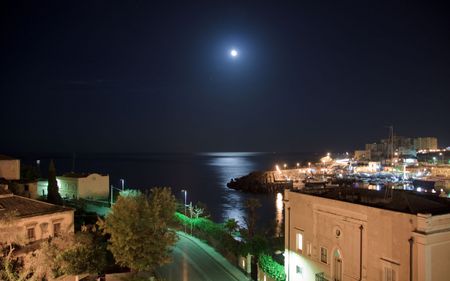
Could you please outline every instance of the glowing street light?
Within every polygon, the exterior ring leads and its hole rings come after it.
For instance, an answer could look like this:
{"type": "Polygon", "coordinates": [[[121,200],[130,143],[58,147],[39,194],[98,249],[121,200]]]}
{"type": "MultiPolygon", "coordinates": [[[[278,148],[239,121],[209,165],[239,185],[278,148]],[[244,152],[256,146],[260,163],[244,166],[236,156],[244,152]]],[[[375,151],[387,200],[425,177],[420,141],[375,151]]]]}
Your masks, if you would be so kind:
{"type": "Polygon", "coordinates": [[[286,169],[287,168],[287,164],[285,163],[284,165],[284,169],[286,169]]]}
{"type": "Polygon", "coordinates": [[[236,49],[232,49],[230,52],[231,57],[235,58],[236,57],[238,56],[238,51],[236,49]]]}
{"type": "Polygon", "coordinates": [[[120,179],[122,190],[123,192],[124,190],[125,180],[124,179],[120,179]]]}
{"type": "MultiPolygon", "coordinates": [[[[184,215],[186,216],[187,199],[187,190],[185,189],[183,189],[180,191],[184,193],[184,215]]],[[[186,224],[184,224],[185,228],[185,234],[186,232],[186,224]]]]}

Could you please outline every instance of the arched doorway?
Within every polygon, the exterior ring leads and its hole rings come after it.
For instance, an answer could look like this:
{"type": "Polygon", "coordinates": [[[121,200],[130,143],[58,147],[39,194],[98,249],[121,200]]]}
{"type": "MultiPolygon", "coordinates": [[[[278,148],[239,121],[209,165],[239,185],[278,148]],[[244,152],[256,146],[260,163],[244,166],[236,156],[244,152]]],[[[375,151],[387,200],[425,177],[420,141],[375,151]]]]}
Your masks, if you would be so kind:
{"type": "Polygon", "coordinates": [[[342,281],[342,255],[340,250],[336,248],[333,254],[333,280],[336,281],[342,281]]]}

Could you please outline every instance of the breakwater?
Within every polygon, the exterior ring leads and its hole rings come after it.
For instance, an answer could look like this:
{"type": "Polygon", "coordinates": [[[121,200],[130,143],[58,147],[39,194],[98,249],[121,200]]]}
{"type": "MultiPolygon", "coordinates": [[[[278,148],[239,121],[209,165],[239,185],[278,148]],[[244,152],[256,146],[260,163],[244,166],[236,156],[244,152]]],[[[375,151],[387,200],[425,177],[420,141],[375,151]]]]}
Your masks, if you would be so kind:
{"type": "MultiPolygon", "coordinates": [[[[285,188],[293,188],[294,180],[286,174],[282,175],[277,171],[269,171],[263,172],[257,171],[241,177],[232,179],[227,183],[227,187],[245,192],[254,193],[274,193],[283,192],[285,188]]],[[[297,174],[298,176],[298,169],[297,174]]]]}

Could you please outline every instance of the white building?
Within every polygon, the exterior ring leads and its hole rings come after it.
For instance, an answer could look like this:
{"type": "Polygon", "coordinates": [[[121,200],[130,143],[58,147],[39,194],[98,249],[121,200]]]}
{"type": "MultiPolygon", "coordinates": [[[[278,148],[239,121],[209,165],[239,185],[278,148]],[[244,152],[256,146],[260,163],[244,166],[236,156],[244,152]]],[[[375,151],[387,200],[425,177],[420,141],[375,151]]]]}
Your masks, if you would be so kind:
{"type": "Polygon", "coordinates": [[[450,272],[450,202],[446,199],[431,195],[423,195],[401,190],[379,191],[360,189],[329,188],[317,190],[285,191],[285,210],[286,214],[285,227],[285,264],[287,281],[300,280],[330,280],[419,281],[440,281],[449,280],[450,272]]]}
{"type": "MultiPolygon", "coordinates": [[[[80,174],[70,173],[62,176],[58,176],[57,179],[59,190],[61,197],[71,199],[83,199],[104,200],[108,200],[109,196],[109,175],[101,175],[96,173],[88,174],[80,174]]],[[[46,196],[47,192],[48,180],[42,180],[38,182],[38,194],[41,196],[46,196]]]]}
{"type": "Polygon", "coordinates": [[[0,178],[3,178],[7,180],[19,180],[20,178],[20,161],[19,159],[15,159],[11,157],[4,155],[0,155],[0,178]]]}
{"type": "Polygon", "coordinates": [[[28,243],[40,240],[63,233],[69,233],[74,232],[74,211],[73,209],[44,202],[20,196],[13,195],[7,188],[1,186],[0,191],[0,245],[6,242],[11,242],[18,241],[28,243]]]}

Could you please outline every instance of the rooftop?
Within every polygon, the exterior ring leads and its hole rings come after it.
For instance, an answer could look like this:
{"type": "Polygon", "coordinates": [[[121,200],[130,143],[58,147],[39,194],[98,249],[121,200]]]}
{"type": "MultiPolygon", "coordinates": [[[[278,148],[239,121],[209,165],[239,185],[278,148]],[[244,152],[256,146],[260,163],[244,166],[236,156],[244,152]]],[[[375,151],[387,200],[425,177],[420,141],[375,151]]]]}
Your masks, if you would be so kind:
{"type": "Polygon", "coordinates": [[[65,207],[52,204],[24,197],[14,195],[8,190],[0,187],[0,219],[4,217],[8,212],[16,212],[17,217],[21,218],[24,217],[29,217],[47,214],[69,211],[74,210],[71,208],[65,207]]]}
{"type": "Polygon", "coordinates": [[[450,213],[450,199],[440,197],[435,194],[420,194],[412,191],[402,190],[386,190],[384,189],[380,191],[357,188],[353,188],[331,187],[333,188],[313,189],[291,190],[294,192],[306,194],[314,196],[356,204],[394,211],[417,215],[419,213],[438,215],[450,213]]]}
{"type": "MultiPolygon", "coordinates": [[[[95,173],[82,173],[68,172],[70,173],[66,173],[62,175],[62,177],[79,178],[84,178],[89,176],[95,173]]],[[[99,174],[100,176],[104,176],[105,175],[99,174]]]]}
{"type": "Polygon", "coordinates": [[[18,159],[9,156],[0,154],[0,160],[16,160],[18,159]]]}

